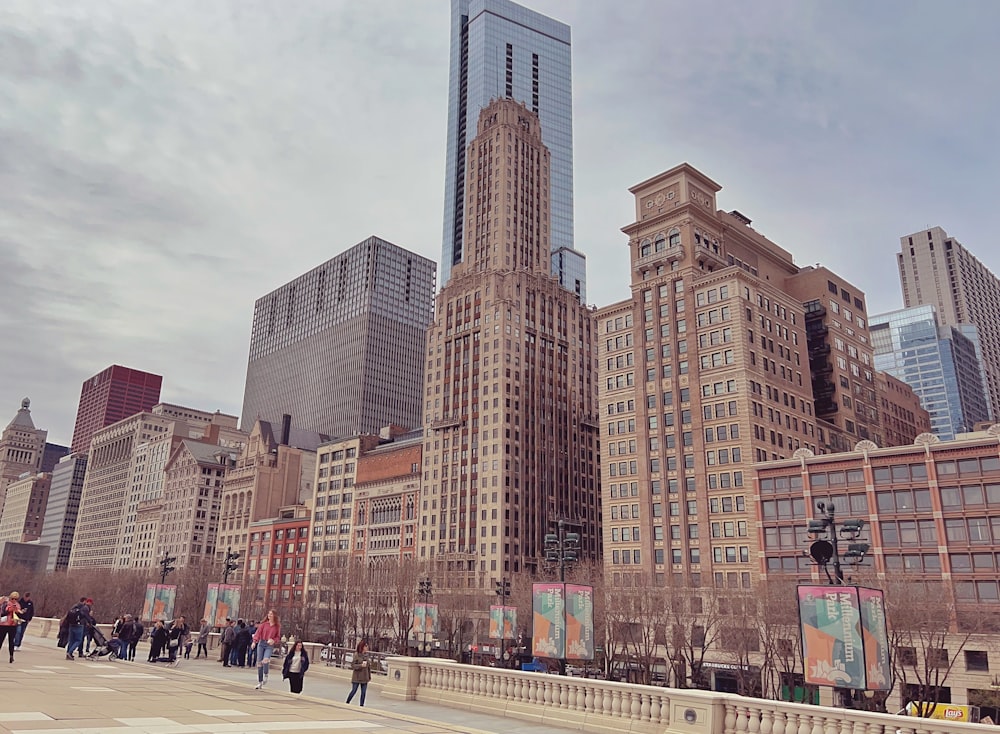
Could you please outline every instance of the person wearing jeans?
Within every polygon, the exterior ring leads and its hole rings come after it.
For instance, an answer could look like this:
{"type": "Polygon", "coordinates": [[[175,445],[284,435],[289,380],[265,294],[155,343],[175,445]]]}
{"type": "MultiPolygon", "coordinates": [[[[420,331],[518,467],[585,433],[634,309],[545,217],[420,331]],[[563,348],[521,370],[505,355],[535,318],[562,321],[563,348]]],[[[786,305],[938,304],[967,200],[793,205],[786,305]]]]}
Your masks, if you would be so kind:
{"type": "Polygon", "coordinates": [[[352,687],[345,703],[350,703],[353,697],[360,687],[361,692],[359,704],[363,707],[365,703],[367,686],[371,678],[371,663],[370,658],[367,652],[367,647],[366,642],[362,641],[358,643],[352,663],[352,687]]]}
{"type": "Polygon", "coordinates": [[[21,609],[20,616],[22,622],[17,628],[14,640],[14,645],[15,649],[20,647],[27,626],[34,614],[34,607],[30,592],[25,592],[20,600],[21,609]]]}
{"type": "Polygon", "coordinates": [[[258,683],[256,689],[262,689],[267,684],[271,656],[281,637],[280,622],[276,613],[273,609],[268,611],[266,617],[258,626],[252,640],[257,649],[257,661],[258,683]]]}

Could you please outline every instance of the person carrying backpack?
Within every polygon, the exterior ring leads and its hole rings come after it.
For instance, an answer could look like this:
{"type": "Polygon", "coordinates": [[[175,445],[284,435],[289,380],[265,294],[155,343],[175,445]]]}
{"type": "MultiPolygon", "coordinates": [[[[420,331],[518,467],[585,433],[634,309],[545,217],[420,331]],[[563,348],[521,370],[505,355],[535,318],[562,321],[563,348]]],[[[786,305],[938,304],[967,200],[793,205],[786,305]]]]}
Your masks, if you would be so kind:
{"type": "Polygon", "coordinates": [[[83,657],[82,648],[85,632],[96,623],[91,614],[90,607],[86,604],[87,597],[81,597],[80,601],[70,609],[67,615],[68,627],[69,632],[66,656],[66,660],[74,660],[74,654],[78,649],[83,657]]]}

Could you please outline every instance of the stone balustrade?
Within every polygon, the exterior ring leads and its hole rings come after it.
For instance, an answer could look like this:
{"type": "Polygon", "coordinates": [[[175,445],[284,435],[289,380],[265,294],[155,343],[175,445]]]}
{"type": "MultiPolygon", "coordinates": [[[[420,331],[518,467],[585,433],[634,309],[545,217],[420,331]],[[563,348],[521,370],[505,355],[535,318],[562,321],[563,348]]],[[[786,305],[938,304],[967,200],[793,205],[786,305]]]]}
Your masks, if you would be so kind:
{"type": "Polygon", "coordinates": [[[381,695],[390,698],[421,701],[582,731],[608,734],[624,732],[694,734],[963,734],[982,733],[981,725],[959,723],[766,700],[708,691],[668,688],[458,664],[451,661],[429,658],[390,657],[381,695]]]}

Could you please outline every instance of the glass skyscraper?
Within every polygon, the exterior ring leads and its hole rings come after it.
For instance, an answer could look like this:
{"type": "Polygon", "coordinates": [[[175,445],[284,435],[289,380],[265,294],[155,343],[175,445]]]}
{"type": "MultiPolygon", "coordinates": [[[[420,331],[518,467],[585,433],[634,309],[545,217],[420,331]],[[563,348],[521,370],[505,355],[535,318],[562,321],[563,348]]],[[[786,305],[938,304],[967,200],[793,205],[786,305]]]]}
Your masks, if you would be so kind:
{"type": "Polygon", "coordinates": [[[875,367],[909,384],[930,416],[932,431],[943,440],[953,439],[957,433],[972,431],[977,422],[989,420],[990,410],[975,325],[940,326],[934,306],[923,305],[869,317],[869,329],[875,353],[875,367]]]}
{"type": "Polygon", "coordinates": [[[570,28],[566,25],[506,0],[452,0],[446,185],[440,286],[447,284],[453,266],[463,261],[466,147],[475,134],[480,111],[493,99],[509,98],[523,103],[539,115],[543,142],[550,152],[551,229],[552,271],[566,289],[577,293],[584,304],[586,299],[585,256],[574,250],[571,57],[570,28]]]}

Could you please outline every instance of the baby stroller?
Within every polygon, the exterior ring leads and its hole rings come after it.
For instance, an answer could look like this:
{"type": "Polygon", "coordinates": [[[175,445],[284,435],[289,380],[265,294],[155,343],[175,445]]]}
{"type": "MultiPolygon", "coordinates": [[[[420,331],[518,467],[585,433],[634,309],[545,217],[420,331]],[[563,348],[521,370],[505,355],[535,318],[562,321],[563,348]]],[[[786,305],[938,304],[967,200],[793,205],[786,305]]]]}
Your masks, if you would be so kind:
{"type": "Polygon", "coordinates": [[[110,660],[118,659],[123,657],[123,649],[124,643],[118,638],[113,638],[109,641],[96,625],[90,627],[95,646],[86,658],[91,659],[98,659],[102,657],[106,657],[110,660]]]}

